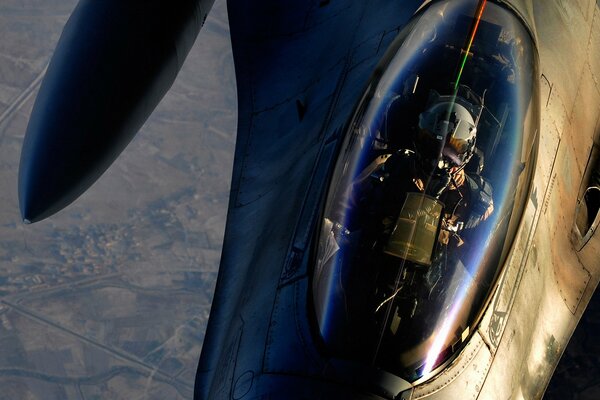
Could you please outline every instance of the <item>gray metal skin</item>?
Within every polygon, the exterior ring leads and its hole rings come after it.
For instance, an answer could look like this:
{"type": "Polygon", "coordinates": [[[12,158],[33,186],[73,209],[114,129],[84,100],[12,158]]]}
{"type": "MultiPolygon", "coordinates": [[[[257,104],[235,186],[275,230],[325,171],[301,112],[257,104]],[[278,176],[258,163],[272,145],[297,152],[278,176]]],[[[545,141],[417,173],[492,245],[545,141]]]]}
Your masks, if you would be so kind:
{"type": "MultiPolygon", "coordinates": [[[[329,357],[320,344],[309,297],[312,244],[331,170],[342,133],[374,69],[391,41],[422,4],[418,0],[327,1],[267,0],[253,3],[230,0],[228,6],[238,88],[239,123],[231,195],[220,272],[195,384],[195,399],[470,399],[540,399],[563,350],[600,279],[600,238],[594,234],[581,250],[573,227],[578,197],[588,182],[586,166],[594,143],[600,143],[600,8],[595,0],[513,0],[502,2],[515,11],[529,28],[539,51],[541,105],[533,104],[541,114],[537,163],[529,199],[515,240],[495,292],[478,327],[463,351],[437,374],[411,384],[386,372],[329,357]]],[[[70,188],[72,196],[57,195],[55,203],[40,205],[36,221],[65,206],[95,180],[108,165],[102,162],[76,179],[70,188]]],[[[112,160],[151,111],[153,105],[125,118],[122,138],[98,159],[112,160]]],[[[193,31],[197,32],[212,1],[200,1],[193,31]]],[[[42,170],[51,166],[41,165],[33,155],[44,146],[34,139],[28,158],[42,170]]],[[[161,88],[148,102],[156,104],[172,81],[156,78],[161,88]]],[[[46,102],[62,94],[47,85],[46,102]]],[[[53,122],[52,115],[38,127],[42,131],[53,122]]],[[[35,196],[33,192],[21,200],[26,206],[35,196]]],[[[47,133],[28,133],[47,140],[47,133]]]]}
{"type": "MultiPolygon", "coordinates": [[[[214,302],[197,376],[195,399],[399,398],[404,399],[530,399],[541,398],[556,365],[600,278],[600,264],[594,254],[600,254],[600,238],[595,234],[581,251],[575,251],[573,227],[579,188],[586,185],[584,173],[592,146],[599,141],[600,83],[600,10],[596,1],[518,0],[503,2],[524,20],[539,50],[540,77],[540,109],[539,150],[530,196],[512,249],[494,295],[479,326],[460,355],[435,376],[410,384],[390,375],[328,358],[315,340],[309,298],[312,236],[339,135],[368,76],[397,27],[369,20],[370,14],[360,14],[361,5],[327,4],[321,11],[307,4],[305,21],[286,20],[285,10],[274,9],[272,23],[259,32],[236,32],[241,18],[263,10],[229,6],[240,105],[238,137],[224,249],[214,302]],[[327,34],[327,18],[348,19],[346,35],[355,35],[349,46],[336,45],[336,35],[327,34]],[[253,56],[269,58],[271,65],[252,68],[253,56]],[[312,43],[308,48],[298,48],[299,41],[312,43]]],[[[395,7],[387,1],[372,8],[395,7]]]]}

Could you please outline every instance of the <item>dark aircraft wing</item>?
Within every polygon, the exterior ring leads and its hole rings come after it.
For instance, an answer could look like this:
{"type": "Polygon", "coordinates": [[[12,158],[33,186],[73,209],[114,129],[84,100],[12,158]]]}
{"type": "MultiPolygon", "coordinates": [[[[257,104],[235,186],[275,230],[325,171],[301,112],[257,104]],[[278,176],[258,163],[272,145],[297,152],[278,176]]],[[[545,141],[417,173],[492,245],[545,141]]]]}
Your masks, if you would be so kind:
{"type": "Polygon", "coordinates": [[[255,370],[252,359],[259,359],[265,369],[269,369],[269,359],[263,338],[267,335],[278,287],[306,276],[306,266],[301,261],[308,250],[307,245],[320,198],[326,188],[331,162],[344,127],[376,66],[389,44],[418,8],[423,1],[335,1],[323,0],[301,1],[281,0],[250,2],[229,0],[228,8],[238,93],[238,130],[231,192],[222,259],[206,337],[196,379],[196,398],[214,398],[231,390],[234,366],[247,365],[247,370],[255,370]],[[252,333],[243,327],[252,323],[252,333]]]}

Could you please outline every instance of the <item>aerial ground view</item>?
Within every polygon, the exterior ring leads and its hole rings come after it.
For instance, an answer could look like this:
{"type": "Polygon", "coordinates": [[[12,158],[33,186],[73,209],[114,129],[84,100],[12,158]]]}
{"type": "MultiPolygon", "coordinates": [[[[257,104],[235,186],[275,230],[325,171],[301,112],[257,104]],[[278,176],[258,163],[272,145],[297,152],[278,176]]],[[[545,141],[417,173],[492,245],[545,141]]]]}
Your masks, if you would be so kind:
{"type": "Polygon", "coordinates": [[[2,0],[0,7],[0,399],[192,399],[195,371],[202,344],[220,256],[232,164],[236,122],[236,96],[225,1],[217,1],[175,84],[126,151],[93,187],[74,204],[52,218],[30,226],[20,222],[17,192],[19,155],[27,123],[39,85],[65,22],[77,2],[73,0],[2,0]]]}
{"type": "MultiPolygon", "coordinates": [[[[236,119],[235,83],[225,0],[217,0],[179,76],[171,89],[131,144],[97,183],[73,204],[49,219],[29,226],[20,221],[17,182],[20,151],[33,102],[62,29],[77,0],[1,0],[0,5],[0,399],[192,399],[195,372],[202,345],[220,259],[235,141],[236,119]]],[[[596,336],[600,322],[600,294],[594,297],[545,395],[545,399],[600,399],[600,346],[596,336]]]]}

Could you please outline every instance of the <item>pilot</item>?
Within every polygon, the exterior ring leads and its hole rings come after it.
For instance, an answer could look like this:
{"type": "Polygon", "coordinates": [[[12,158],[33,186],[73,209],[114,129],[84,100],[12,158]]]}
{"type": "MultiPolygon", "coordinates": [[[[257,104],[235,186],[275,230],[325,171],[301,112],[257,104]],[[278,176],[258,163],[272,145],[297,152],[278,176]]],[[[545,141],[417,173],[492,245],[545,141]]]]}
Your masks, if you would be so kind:
{"type": "Polygon", "coordinates": [[[447,97],[439,99],[420,115],[413,149],[400,149],[392,153],[381,154],[357,176],[353,185],[351,201],[355,206],[362,202],[360,209],[364,210],[361,226],[370,226],[371,235],[378,236],[380,240],[389,235],[396,225],[396,220],[408,193],[422,193],[444,204],[444,213],[439,241],[444,244],[448,244],[451,237],[455,238],[458,246],[462,245],[460,234],[463,229],[472,229],[488,218],[493,211],[492,186],[479,174],[481,166],[472,171],[467,172],[466,167],[472,160],[483,164],[483,155],[477,152],[475,145],[477,133],[476,118],[468,108],[470,104],[460,97],[450,102],[447,97]]]}
{"type": "MultiPolygon", "coordinates": [[[[443,231],[457,233],[464,229],[474,228],[489,217],[493,211],[492,186],[478,173],[466,173],[466,168],[471,161],[480,163],[475,171],[480,172],[483,167],[483,155],[479,153],[473,158],[477,151],[475,146],[477,133],[476,119],[460,97],[453,102],[445,101],[437,102],[419,116],[418,136],[415,142],[416,154],[421,168],[427,177],[427,181],[416,181],[422,191],[444,202],[446,215],[443,221],[443,231]]],[[[442,238],[446,244],[448,239],[442,238]]]]}
{"type": "Polygon", "coordinates": [[[396,343],[395,337],[399,335],[410,339],[411,332],[398,329],[399,323],[426,314],[427,307],[442,305],[437,303],[455,275],[452,269],[458,264],[452,261],[459,258],[474,243],[469,236],[477,233],[475,229],[493,213],[492,187],[481,175],[483,156],[476,148],[477,130],[477,109],[464,99],[438,96],[419,115],[415,125],[411,148],[384,148],[358,175],[342,201],[353,211],[345,213],[344,227],[348,238],[354,237],[361,245],[350,257],[363,261],[365,267],[353,278],[352,287],[364,288],[366,301],[356,306],[371,310],[376,335],[385,330],[384,340],[396,343]],[[467,167],[473,163],[479,164],[476,168],[467,167]],[[376,287],[371,293],[368,288],[376,287]]]}
{"type": "MultiPolygon", "coordinates": [[[[444,260],[461,256],[449,249],[462,247],[468,239],[467,233],[489,218],[493,211],[492,187],[481,175],[483,155],[476,150],[477,128],[477,119],[467,101],[461,98],[440,97],[420,115],[413,150],[399,150],[393,154],[380,156],[362,176],[363,180],[368,173],[371,182],[379,182],[382,194],[379,214],[373,214],[372,226],[378,225],[379,233],[373,232],[374,243],[370,246],[380,255],[374,254],[373,259],[381,266],[377,281],[377,293],[374,299],[376,314],[391,302],[403,302],[394,318],[406,319],[423,312],[421,304],[428,305],[424,299],[438,298],[435,293],[445,291],[452,277],[444,260]],[[411,268],[404,269],[399,260],[408,261],[411,268]],[[478,167],[466,169],[471,161],[479,163],[478,167]],[[403,271],[402,279],[398,280],[398,267],[403,271]]],[[[398,324],[390,326],[392,336],[397,333],[393,327],[398,324]]]]}

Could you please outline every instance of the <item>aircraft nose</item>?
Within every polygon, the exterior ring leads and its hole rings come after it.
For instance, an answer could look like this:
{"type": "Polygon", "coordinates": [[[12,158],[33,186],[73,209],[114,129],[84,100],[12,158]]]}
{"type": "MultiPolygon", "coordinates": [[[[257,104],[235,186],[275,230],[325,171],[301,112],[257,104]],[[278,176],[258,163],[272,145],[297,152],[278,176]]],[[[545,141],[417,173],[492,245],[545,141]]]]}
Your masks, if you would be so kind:
{"type": "MultiPolygon", "coordinates": [[[[101,146],[94,150],[94,132],[85,133],[78,129],[77,122],[82,118],[75,118],[71,121],[60,116],[53,107],[49,107],[48,101],[43,95],[38,101],[27,131],[21,155],[18,187],[21,216],[25,223],[37,222],[55,213],[77,198],[101,173],[95,167],[101,159],[103,150],[101,146]]],[[[68,109],[70,105],[63,102],[62,108],[68,109]]]]}
{"type": "Polygon", "coordinates": [[[142,124],[140,116],[136,116],[135,129],[130,129],[132,120],[129,112],[135,100],[123,92],[117,100],[114,88],[115,74],[103,73],[101,63],[90,61],[93,57],[81,48],[68,52],[59,44],[36,99],[27,129],[21,153],[18,189],[21,214],[24,221],[37,222],[61,210],[83,193],[110,165],[134,135],[137,127],[142,124]]]}
{"type": "Polygon", "coordinates": [[[142,69],[139,54],[142,48],[136,41],[138,37],[131,26],[136,20],[126,25],[117,3],[82,1],[74,11],[62,34],[39,91],[30,118],[21,153],[19,172],[19,202],[23,221],[32,223],[44,219],[65,207],[80,195],[106,170],[135,134],[160,97],[148,89],[159,74],[162,60],[143,57],[151,65],[142,69]]]}
{"type": "Polygon", "coordinates": [[[201,26],[206,7],[200,7],[201,0],[179,2],[174,4],[159,2],[124,2],[120,0],[81,0],[66,25],[41,86],[31,115],[22,150],[19,174],[19,200],[22,217],[25,222],[36,222],[53,214],[71,203],[99,178],[131,140],[172,84],[201,26]]]}

